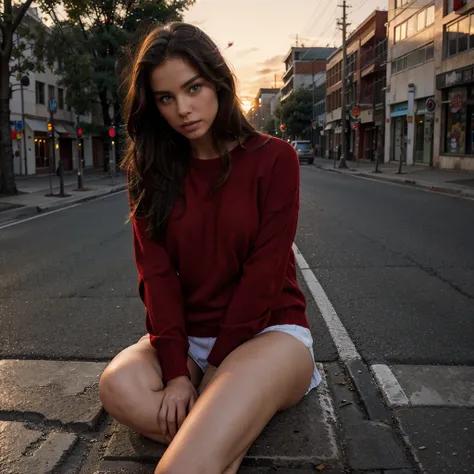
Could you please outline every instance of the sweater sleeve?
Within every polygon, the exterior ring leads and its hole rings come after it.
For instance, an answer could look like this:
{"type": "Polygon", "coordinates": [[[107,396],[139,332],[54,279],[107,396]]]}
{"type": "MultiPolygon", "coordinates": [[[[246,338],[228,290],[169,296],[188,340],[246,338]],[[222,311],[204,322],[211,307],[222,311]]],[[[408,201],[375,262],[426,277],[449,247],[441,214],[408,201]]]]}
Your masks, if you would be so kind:
{"type": "Polygon", "coordinates": [[[185,325],[184,306],[181,284],[165,247],[151,239],[148,234],[148,221],[144,218],[133,218],[133,235],[135,259],[139,275],[139,290],[140,296],[145,305],[147,312],[146,326],[150,337],[150,342],[156,350],[162,370],[163,379],[165,383],[179,376],[190,376],[187,366],[187,358],[189,346],[185,325]]]}
{"type": "Polygon", "coordinates": [[[264,329],[269,321],[272,303],[283,289],[290,254],[297,227],[299,204],[299,161],[293,149],[286,145],[284,151],[275,159],[272,170],[262,187],[263,201],[259,230],[252,253],[243,265],[243,272],[226,314],[221,323],[221,327],[215,344],[208,358],[210,364],[217,366],[236,348],[253,337],[264,329]]]}

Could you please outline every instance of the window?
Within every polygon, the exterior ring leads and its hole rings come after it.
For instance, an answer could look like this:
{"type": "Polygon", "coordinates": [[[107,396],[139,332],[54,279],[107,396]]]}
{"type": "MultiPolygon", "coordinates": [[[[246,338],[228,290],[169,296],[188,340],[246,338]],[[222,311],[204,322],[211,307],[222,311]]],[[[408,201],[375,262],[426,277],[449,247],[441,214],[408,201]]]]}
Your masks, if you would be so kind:
{"type": "Polygon", "coordinates": [[[402,41],[412,36],[426,27],[434,23],[435,17],[435,5],[430,5],[430,6],[412,15],[409,19],[395,27],[395,43],[402,41]]]}
{"type": "Polygon", "coordinates": [[[407,26],[408,22],[404,22],[401,26],[401,40],[403,40],[407,38],[407,26]]]}
{"type": "Polygon", "coordinates": [[[431,43],[423,47],[415,50],[405,55],[398,58],[392,62],[392,75],[399,73],[409,68],[415,67],[427,61],[434,59],[434,43],[431,43]]]}
{"type": "Polygon", "coordinates": [[[55,98],[55,87],[53,85],[49,85],[48,88],[48,101],[55,98]]]}
{"type": "Polygon", "coordinates": [[[426,61],[428,61],[434,59],[434,42],[426,47],[426,61]]]}
{"type": "Polygon", "coordinates": [[[45,104],[45,84],[41,82],[37,81],[36,82],[36,104],[46,105],[45,104]]]}
{"type": "Polygon", "coordinates": [[[424,10],[420,12],[419,12],[417,16],[417,30],[420,31],[425,28],[426,24],[426,11],[424,10]]]}
{"type": "Polygon", "coordinates": [[[407,36],[410,37],[415,34],[417,30],[416,27],[417,25],[416,16],[412,16],[408,21],[407,36]]]}
{"type": "Polygon", "coordinates": [[[395,3],[395,8],[400,8],[409,3],[412,0],[396,0],[395,3]]]}
{"type": "Polygon", "coordinates": [[[445,49],[447,57],[461,53],[470,49],[474,49],[474,15],[466,16],[446,27],[444,40],[445,44],[445,49]]]}
{"type": "Polygon", "coordinates": [[[469,46],[469,39],[470,21],[470,17],[466,17],[459,22],[458,31],[458,52],[463,52],[467,50],[469,46]]]}
{"type": "Polygon", "coordinates": [[[435,7],[436,6],[432,5],[426,9],[426,24],[427,26],[433,24],[435,21],[435,7]]]}
{"type": "Polygon", "coordinates": [[[58,88],[58,108],[61,110],[65,109],[64,108],[64,91],[62,88],[58,88]]]}

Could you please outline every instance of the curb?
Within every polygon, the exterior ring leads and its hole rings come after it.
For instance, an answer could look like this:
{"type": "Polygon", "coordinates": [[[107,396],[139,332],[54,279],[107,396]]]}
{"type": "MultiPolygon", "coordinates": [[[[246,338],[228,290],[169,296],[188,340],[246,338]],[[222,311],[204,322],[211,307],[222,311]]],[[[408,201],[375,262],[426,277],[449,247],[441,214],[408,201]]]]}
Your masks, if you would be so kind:
{"type": "Polygon", "coordinates": [[[80,197],[76,199],[65,202],[60,202],[41,207],[39,206],[26,206],[18,209],[14,209],[0,213],[0,226],[11,222],[17,220],[34,216],[44,212],[50,212],[81,203],[84,203],[90,201],[112,194],[120,192],[126,189],[126,184],[122,184],[107,190],[100,191],[92,195],[80,197]]]}
{"type": "Polygon", "coordinates": [[[329,168],[322,165],[317,166],[317,168],[326,171],[361,177],[375,181],[382,182],[388,182],[407,186],[416,187],[427,190],[462,197],[474,198],[474,190],[472,191],[464,189],[454,188],[448,186],[434,185],[428,184],[411,179],[399,179],[386,176],[381,176],[374,173],[373,175],[368,173],[362,172],[355,170],[342,170],[335,168],[329,168]]]}

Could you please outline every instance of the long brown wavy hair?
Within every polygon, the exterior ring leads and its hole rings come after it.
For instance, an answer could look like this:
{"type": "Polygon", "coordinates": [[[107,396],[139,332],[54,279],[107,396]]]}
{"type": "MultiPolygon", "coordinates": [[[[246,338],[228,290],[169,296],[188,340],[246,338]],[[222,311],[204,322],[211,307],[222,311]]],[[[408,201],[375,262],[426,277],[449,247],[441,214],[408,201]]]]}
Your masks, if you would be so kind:
{"type": "Polygon", "coordinates": [[[183,193],[183,185],[191,155],[191,146],[187,139],[172,128],[158,111],[150,86],[150,73],[168,58],[180,58],[186,60],[197,69],[202,76],[216,86],[219,106],[217,116],[211,128],[213,148],[223,161],[225,171],[216,186],[222,186],[230,174],[231,162],[227,147],[228,143],[238,140],[241,144],[248,138],[257,134],[245,117],[237,97],[234,76],[215,43],[200,28],[184,23],[174,23],[166,27],[153,25],[135,47],[130,47],[127,52],[128,66],[124,68],[124,81],[121,86],[125,89],[124,113],[128,142],[122,165],[128,176],[128,190],[132,216],[143,216],[149,219],[151,236],[156,240],[162,240],[165,236],[168,218],[176,201],[183,193]]]}

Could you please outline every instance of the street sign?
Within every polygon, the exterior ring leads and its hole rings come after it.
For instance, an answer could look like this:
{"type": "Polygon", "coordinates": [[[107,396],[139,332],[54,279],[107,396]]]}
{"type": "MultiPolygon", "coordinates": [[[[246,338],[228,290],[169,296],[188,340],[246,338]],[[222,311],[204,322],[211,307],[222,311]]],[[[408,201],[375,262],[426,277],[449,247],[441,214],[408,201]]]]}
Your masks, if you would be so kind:
{"type": "Polygon", "coordinates": [[[431,113],[435,111],[437,107],[437,104],[434,98],[428,98],[426,101],[425,108],[426,106],[426,111],[431,113]]]}
{"type": "Polygon", "coordinates": [[[23,131],[24,125],[23,126],[23,121],[17,121],[15,124],[16,131],[23,131]]]}
{"type": "Polygon", "coordinates": [[[360,107],[356,106],[354,106],[351,111],[352,116],[355,117],[359,117],[361,113],[361,111],[360,107]]]}
{"type": "Polygon", "coordinates": [[[49,110],[53,115],[56,112],[57,108],[57,103],[55,99],[50,99],[49,104],[49,110]]]}

